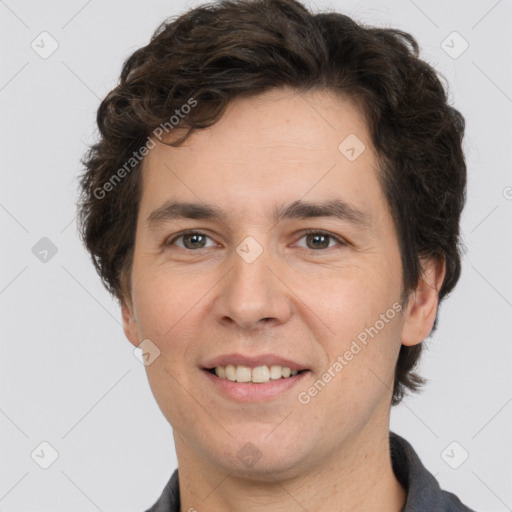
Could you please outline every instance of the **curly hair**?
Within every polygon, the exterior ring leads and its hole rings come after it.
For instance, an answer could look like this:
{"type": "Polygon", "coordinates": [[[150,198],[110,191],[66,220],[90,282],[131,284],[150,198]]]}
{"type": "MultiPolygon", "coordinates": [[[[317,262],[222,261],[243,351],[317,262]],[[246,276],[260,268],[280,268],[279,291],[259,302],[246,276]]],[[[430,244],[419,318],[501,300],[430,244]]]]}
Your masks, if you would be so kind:
{"type": "MultiPolygon", "coordinates": [[[[194,130],[209,127],[219,120],[232,99],[253,96],[279,86],[290,86],[299,91],[328,90],[349,98],[361,106],[379,162],[379,178],[396,228],[402,264],[403,299],[416,287],[422,274],[421,258],[444,259],[447,273],[439,293],[439,302],[453,289],[460,276],[462,244],[459,233],[459,224],[466,197],[466,166],[462,148],[465,120],[448,102],[446,90],[434,69],[419,57],[419,46],[411,34],[398,30],[365,26],[338,12],[321,12],[313,14],[297,0],[222,0],[202,5],[162,23],[147,45],[134,52],[124,63],[119,83],[103,100],[97,112],[99,140],[90,147],[82,162],[86,168],[80,178],[81,194],[78,204],[78,218],[80,235],[106,288],[121,302],[128,296],[137,218],[141,191],[140,167],[145,153],[162,126],[167,133],[176,126],[184,129],[184,136],[168,144],[179,147],[194,130]]],[[[422,350],[422,343],[411,347],[402,345],[396,365],[392,404],[399,403],[407,390],[416,391],[425,382],[414,370],[422,350]]]]}

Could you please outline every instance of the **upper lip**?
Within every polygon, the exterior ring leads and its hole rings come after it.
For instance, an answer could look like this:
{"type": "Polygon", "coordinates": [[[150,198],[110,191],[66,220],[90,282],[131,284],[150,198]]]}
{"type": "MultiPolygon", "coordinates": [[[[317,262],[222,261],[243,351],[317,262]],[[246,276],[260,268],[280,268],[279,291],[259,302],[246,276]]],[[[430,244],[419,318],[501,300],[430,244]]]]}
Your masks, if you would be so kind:
{"type": "Polygon", "coordinates": [[[232,364],[236,366],[241,365],[252,367],[267,365],[268,366],[277,365],[290,368],[292,370],[304,370],[308,369],[306,365],[275,354],[263,354],[255,356],[245,356],[241,354],[233,353],[218,356],[206,362],[204,366],[205,369],[211,369],[220,366],[227,366],[228,364],[232,364]]]}

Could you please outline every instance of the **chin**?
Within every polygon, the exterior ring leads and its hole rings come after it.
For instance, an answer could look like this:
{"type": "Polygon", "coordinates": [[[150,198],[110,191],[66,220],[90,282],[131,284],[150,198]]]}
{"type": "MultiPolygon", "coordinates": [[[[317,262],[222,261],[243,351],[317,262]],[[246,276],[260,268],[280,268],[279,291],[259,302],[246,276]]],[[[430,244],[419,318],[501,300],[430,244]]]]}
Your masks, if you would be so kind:
{"type": "Polygon", "coordinates": [[[312,469],[312,460],[316,457],[308,457],[304,449],[304,440],[295,439],[287,437],[285,442],[277,436],[272,440],[273,435],[265,431],[256,440],[254,435],[242,435],[231,438],[221,452],[214,447],[210,446],[209,454],[212,461],[225,472],[244,478],[266,482],[291,478],[312,469]]]}

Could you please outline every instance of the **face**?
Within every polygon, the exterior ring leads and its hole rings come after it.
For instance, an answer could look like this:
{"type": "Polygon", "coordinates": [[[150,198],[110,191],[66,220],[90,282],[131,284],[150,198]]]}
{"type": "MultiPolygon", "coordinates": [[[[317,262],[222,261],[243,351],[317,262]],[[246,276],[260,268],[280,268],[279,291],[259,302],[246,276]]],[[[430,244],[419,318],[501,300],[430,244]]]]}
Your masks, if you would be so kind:
{"type": "Polygon", "coordinates": [[[131,279],[131,295],[122,307],[126,335],[135,346],[147,338],[161,353],[145,368],[156,401],[173,428],[178,459],[195,459],[214,470],[235,471],[265,478],[268,473],[290,475],[314,468],[345,450],[363,436],[374,437],[387,430],[394,370],[401,343],[416,344],[430,332],[436,302],[425,299],[401,306],[401,262],[396,233],[378,178],[378,163],[363,116],[352,102],[322,90],[304,94],[283,87],[253,98],[233,101],[217,124],[195,133],[179,148],[158,144],[145,158],[142,174],[143,191],[139,211],[131,279]],[[177,203],[195,203],[197,207],[180,207],[177,203]]]}

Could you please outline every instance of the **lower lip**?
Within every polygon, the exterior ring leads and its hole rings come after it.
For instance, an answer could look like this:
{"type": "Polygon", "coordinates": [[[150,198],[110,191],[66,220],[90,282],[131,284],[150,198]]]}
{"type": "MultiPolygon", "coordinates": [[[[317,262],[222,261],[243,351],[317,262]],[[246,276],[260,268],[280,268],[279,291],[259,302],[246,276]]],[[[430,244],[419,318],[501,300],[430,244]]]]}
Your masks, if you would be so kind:
{"type": "Polygon", "coordinates": [[[292,377],[271,380],[265,383],[241,383],[220,378],[206,370],[202,370],[205,375],[218,391],[232,399],[243,402],[263,401],[281,395],[295,386],[304,378],[309,371],[302,372],[292,377]]]}

